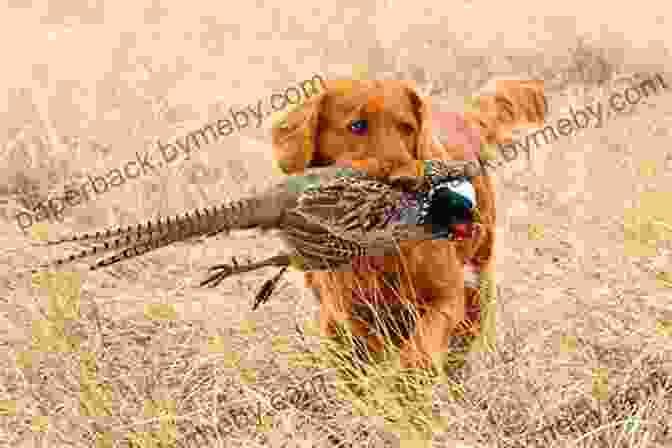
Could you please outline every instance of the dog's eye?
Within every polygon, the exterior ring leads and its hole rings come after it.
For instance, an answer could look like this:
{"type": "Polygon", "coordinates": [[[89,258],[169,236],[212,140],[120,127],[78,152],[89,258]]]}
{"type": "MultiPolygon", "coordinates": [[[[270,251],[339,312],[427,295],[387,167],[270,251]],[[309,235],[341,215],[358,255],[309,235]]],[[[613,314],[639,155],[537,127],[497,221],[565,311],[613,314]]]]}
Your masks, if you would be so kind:
{"type": "Polygon", "coordinates": [[[366,133],[368,129],[368,124],[367,120],[356,120],[351,123],[350,123],[348,127],[349,127],[350,131],[357,135],[362,135],[366,133]]]}

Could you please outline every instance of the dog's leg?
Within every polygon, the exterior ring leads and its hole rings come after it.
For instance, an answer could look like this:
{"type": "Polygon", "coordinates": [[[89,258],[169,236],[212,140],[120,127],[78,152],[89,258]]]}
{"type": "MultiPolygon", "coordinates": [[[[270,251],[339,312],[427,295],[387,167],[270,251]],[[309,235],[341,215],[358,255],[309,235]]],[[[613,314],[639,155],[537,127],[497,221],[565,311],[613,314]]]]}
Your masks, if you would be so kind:
{"type": "Polygon", "coordinates": [[[313,273],[309,284],[316,289],[320,299],[320,334],[324,339],[339,340],[345,337],[346,341],[352,339],[357,356],[361,359],[368,359],[367,351],[371,354],[375,354],[383,350],[383,343],[380,337],[373,332],[370,323],[358,315],[354,305],[358,300],[358,290],[367,286],[360,283],[358,276],[353,271],[347,272],[313,273]]]}
{"type": "Polygon", "coordinates": [[[410,258],[406,256],[413,281],[423,287],[419,294],[424,303],[425,313],[418,319],[411,338],[401,345],[401,364],[406,367],[430,367],[433,359],[448,349],[451,335],[465,320],[465,291],[463,266],[456,254],[456,246],[450,242],[440,241],[432,241],[419,245],[410,258]],[[433,257],[434,261],[422,259],[422,254],[433,257]],[[421,247],[426,244],[432,244],[433,248],[421,247]]]}

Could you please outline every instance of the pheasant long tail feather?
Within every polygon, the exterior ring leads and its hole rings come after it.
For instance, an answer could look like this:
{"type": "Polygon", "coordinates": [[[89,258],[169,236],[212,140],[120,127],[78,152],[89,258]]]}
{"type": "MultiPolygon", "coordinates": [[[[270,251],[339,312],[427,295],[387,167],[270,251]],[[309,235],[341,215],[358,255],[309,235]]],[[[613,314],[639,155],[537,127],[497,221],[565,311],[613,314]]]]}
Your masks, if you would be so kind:
{"type": "MultiPolygon", "coordinates": [[[[95,270],[137,257],[160,248],[168,246],[176,242],[185,241],[194,237],[200,236],[210,231],[209,229],[197,228],[185,228],[180,231],[161,235],[153,238],[142,241],[138,241],[132,245],[127,245],[120,251],[113,255],[104,258],[91,265],[91,270],[95,270]]],[[[220,227],[219,231],[228,231],[228,227],[220,227]]]]}
{"type": "MultiPolygon", "coordinates": [[[[103,243],[103,248],[111,239],[116,243],[123,240],[128,244],[132,244],[150,238],[164,235],[175,232],[178,228],[184,226],[186,221],[192,225],[214,225],[217,221],[218,210],[214,206],[211,211],[206,208],[193,210],[192,214],[188,213],[184,216],[169,216],[164,219],[160,218],[135,225],[123,227],[110,228],[92,233],[86,233],[73,235],[63,238],[57,240],[47,241],[45,245],[56,245],[69,242],[88,243],[103,243]]],[[[111,250],[118,248],[117,246],[112,246],[111,250]]]]}
{"type": "Polygon", "coordinates": [[[250,228],[256,226],[271,227],[278,222],[284,211],[284,197],[276,194],[267,194],[261,196],[225,203],[220,206],[209,209],[196,210],[183,216],[174,216],[141,226],[134,226],[75,236],[52,243],[88,240],[100,244],[41,267],[56,266],[116,250],[123,250],[114,257],[119,257],[119,261],[134,257],[173,243],[183,241],[195,237],[212,235],[233,230],[250,228]]]}
{"type": "Polygon", "coordinates": [[[155,220],[149,220],[146,222],[131,226],[113,228],[109,228],[102,231],[98,231],[94,233],[89,233],[77,234],[56,240],[46,241],[45,245],[56,245],[69,242],[103,242],[108,240],[125,236],[129,238],[133,237],[140,239],[149,234],[158,233],[160,234],[168,232],[171,224],[169,216],[164,223],[161,219],[155,220]]]}
{"type": "Polygon", "coordinates": [[[168,217],[160,228],[160,231],[158,224],[152,232],[136,233],[132,231],[125,234],[110,241],[105,239],[99,244],[75,254],[73,254],[65,258],[60,259],[41,267],[57,266],[98,255],[115,250],[122,250],[135,247],[149,245],[167,238],[171,238],[175,241],[188,238],[188,233],[197,234],[199,228],[197,219],[198,213],[193,216],[187,214],[183,217],[168,217]]]}
{"type": "Polygon", "coordinates": [[[102,259],[98,261],[89,268],[92,270],[96,270],[105,267],[139,256],[146,254],[146,253],[169,245],[182,239],[180,236],[168,234],[161,237],[150,240],[125,248],[121,251],[111,256],[102,259]]]}

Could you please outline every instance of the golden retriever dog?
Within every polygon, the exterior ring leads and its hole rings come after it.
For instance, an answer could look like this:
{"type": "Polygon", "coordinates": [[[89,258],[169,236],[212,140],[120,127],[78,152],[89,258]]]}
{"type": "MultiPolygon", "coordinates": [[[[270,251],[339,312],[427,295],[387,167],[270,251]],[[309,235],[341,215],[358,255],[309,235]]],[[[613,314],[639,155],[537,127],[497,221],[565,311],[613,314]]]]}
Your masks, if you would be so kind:
{"type": "Polygon", "coordinates": [[[274,158],[286,174],[296,174],[308,167],[327,165],[344,161],[367,160],[366,169],[388,177],[416,175],[417,160],[437,159],[450,160],[478,160],[484,169],[472,180],[481,220],[480,232],[473,237],[462,241],[408,241],[400,243],[400,255],[364,265],[357,265],[347,272],[305,272],[306,285],[314,291],[320,301],[320,333],[326,337],[335,337],[337,324],[347,322],[354,336],[361,339],[372,353],[383,349],[383,339],[370,322],[357,318],[359,304],[373,300],[389,303],[412,302],[420,312],[412,328],[399,342],[402,365],[406,367],[429,367],[434,357],[448,350],[451,336],[466,332],[480,333],[480,318],[478,284],[469,282],[469,273],[491,269],[493,265],[496,215],[494,185],[480,157],[481,145],[510,142],[512,129],[529,123],[540,124],[544,121],[545,107],[539,107],[543,99],[543,88],[535,81],[499,83],[495,94],[482,96],[473,110],[450,116],[452,129],[440,141],[428,97],[422,96],[411,82],[392,80],[336,80],[325,82],[325,90],[306,100],[302,106],[288,113],[284,122],[275,124],[272,130],[274,158]],[[476,135],[476,146],[460,136],[459,132],[476,135]],[[369,291],[378,291],[380,299],[371,299],[369,291]]]}

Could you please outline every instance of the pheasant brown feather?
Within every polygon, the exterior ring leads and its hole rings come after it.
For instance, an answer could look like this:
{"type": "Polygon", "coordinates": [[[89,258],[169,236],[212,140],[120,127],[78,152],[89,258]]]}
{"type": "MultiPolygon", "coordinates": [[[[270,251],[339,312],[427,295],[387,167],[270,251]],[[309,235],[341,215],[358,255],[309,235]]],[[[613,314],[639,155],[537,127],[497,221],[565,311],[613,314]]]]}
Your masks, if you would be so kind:
{"type": "MultiPolygon", "coordinates": [[[[418,221],[412,222],[400,218],[409,203],[418,204],[418,194],[426,198],[436,180],[459,177],[468,178],[475,174],[471,162],[453,161],[426,161],[421,164],[423,182],[416,185],[417,191],[404,191],[380,179],[375,179],[362,172],[335,167],[312,168],[300,176],[292,176],[262,193],[249,198],[222,204],[216,208],[195,210],[182,216],[169,217],[136,225],[72,236],[46,243],[50,245],[67,242],[92,243],[96,246],[52,263],[58,265],[113,251],[118,251],[92,265],[91,270],[105,267],[181,241],[241,229],[280,230],[283,238],[293,250],[293,256],[281,255],[256,264],[256,266],[285,265],[293,260],[301,259],[301,264],[308,269],[321,269],[346,264],[356,257],[374,253],[382,254],[395,249],[399,239],[438,237],[418,221]]],[[[255,268],[251,265],[242,271],[255,268]]]]}

